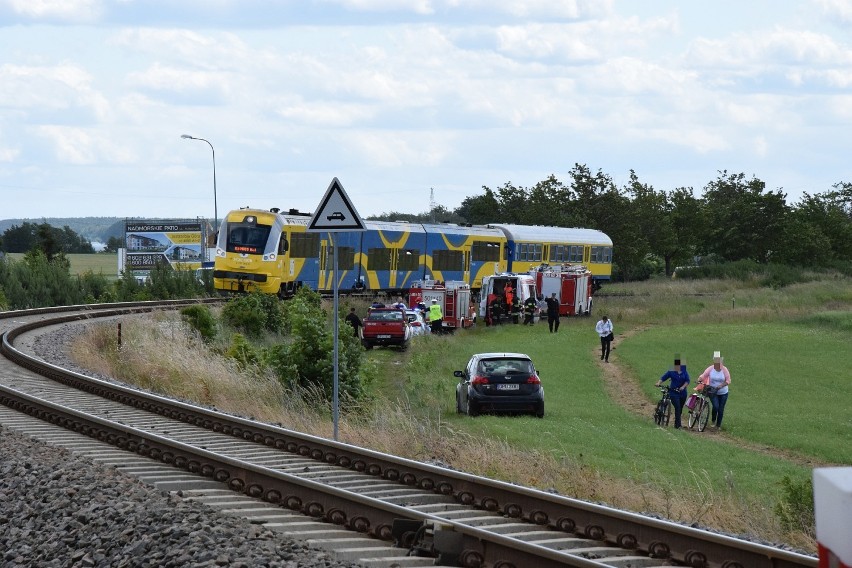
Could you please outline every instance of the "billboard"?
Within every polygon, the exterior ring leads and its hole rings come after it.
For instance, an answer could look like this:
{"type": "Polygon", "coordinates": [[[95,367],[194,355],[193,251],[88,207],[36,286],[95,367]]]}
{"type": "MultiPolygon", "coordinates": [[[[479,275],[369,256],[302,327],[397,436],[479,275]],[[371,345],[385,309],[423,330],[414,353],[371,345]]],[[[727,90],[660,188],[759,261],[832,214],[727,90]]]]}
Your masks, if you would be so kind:
{"type": "Polygon", "coordinates": [[[140,220],[126,219],[125,224],[125,252],[123,269],[132,271],[137,276],[146,276],[148,271],[160,264],[167,264],[176,269],[193,270],[200,268],[205,260],[208,227],[205,220],[140,220]]]}

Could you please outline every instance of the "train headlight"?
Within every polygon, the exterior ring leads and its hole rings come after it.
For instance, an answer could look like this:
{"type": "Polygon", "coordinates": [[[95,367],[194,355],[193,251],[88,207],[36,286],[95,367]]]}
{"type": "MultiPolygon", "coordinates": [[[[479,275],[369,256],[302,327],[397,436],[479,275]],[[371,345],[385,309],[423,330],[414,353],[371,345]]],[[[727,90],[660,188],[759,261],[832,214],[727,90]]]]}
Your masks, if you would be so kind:
{"type": "Polygon", "coordinates": [[[275,261],[277,257],[276,253],[269,253],[264,255],[263,256],[263,260],[266,261],[275,261]]]}
{"type": "Polygon", "coordinates": [[[215,255],[216,253],[216,257],[225,258],[226,256],[226,251],[222,249],[217,247],[216,250],[215,255]]]}

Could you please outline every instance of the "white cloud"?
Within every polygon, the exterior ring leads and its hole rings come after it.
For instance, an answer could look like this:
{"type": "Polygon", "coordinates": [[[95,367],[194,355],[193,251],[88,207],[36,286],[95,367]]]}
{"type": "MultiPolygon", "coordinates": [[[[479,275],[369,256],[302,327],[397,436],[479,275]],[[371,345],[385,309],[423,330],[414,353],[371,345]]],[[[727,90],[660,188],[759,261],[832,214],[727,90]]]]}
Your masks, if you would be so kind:
{"type": "Polygon", "coordinates": [[[849,24],[852,23],[852,1],[848,0],[812,0],[817,6],[821,8],[827,20],[833,23],[849,24]]]}
{"type": "Polygon", "coordinates": [[[353,126],[370,120],[375,117],[377,110],[368,105],[348,104],[342,104],[338,102],[297,102],[290,104],[285,104],[274,111],[281,117],[290,121],[314,126],[335,128],[353,126]]]}
{"type": "Polygon", "coordinates": [[[103,12],[101,0],[3,0],[0,4],[5,4],[15,13],[26,18],[38,20],[57,20],[75,23],[84,23],[97,21],[103,12]]]}
{"type": "Polygon", "coordinates": [[[63,109],[81,111],[98,119],[103,119],[110,115],[110,103],[103,95],[92,88],[92,77],[86,70],[71,64],[38,67],[7,64],[0,66],[0,106],[42,114],[63,109]]]}

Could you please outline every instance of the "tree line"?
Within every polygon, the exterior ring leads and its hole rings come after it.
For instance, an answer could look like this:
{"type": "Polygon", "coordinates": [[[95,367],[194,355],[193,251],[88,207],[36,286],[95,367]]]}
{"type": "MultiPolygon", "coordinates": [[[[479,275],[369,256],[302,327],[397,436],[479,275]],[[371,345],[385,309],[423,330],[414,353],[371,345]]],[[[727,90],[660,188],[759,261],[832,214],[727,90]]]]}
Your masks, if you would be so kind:
{"type": "Polygon", "coordinates": [[[484,186],[482,195],[468,197],[453,212],[439,206],[426,213],[414,216],[394,212],[373,217],[378,220],[404,220],[481,224],[494,223],[592,228],[603,231],[614,241],[614,277],[620,280],[646,279],[656,268],[670,276],[676,267],[686,265],[748,261],[763,265],[774,264],[819,268],[838,268],[848,273],[852,265],[852,183],[840,182],[827,191],[812,195],[805,193],[798,203],[790,204],[782,190],[769,191],[760,179],[740,173],[718,172],[718,177],[706,185],[701,196],[696,196],[693,188],[683,187],[669,191],[659,190],[644,182],[631,169],[629,182],[619,188],[610,176],[599,170],[595,173],[585,165],[576,164],[564,182],[553,175],[531,187],[517,186],[509,182],[494,189],[484,186]]]}

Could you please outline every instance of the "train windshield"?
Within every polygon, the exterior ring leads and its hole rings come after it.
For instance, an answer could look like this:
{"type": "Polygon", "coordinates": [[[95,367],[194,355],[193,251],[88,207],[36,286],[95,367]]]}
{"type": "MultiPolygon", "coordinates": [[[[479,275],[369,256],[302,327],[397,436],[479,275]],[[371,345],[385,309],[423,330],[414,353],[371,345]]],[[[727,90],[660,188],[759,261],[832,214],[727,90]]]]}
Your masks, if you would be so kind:
{"type": "Polygon", "coordinates": [[[271,231],[271,226],[266,225],[243,223],[228,223],[227,230],[226,252],[248,254],[263,254],[271,231]]]}

